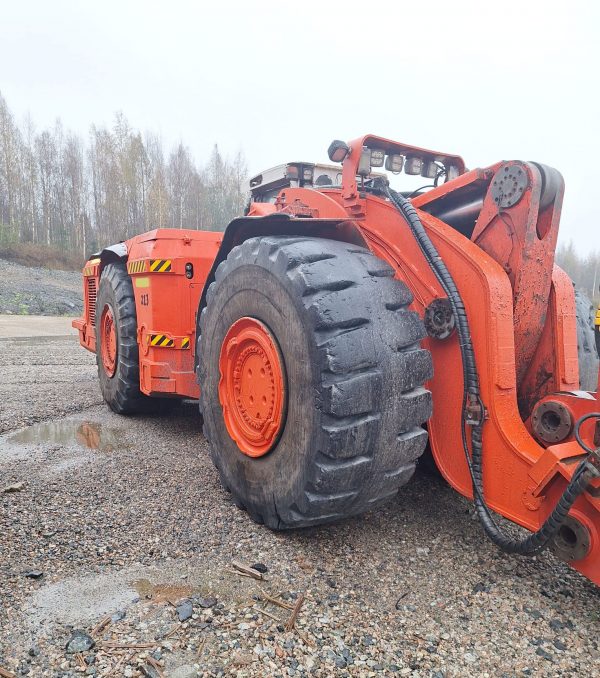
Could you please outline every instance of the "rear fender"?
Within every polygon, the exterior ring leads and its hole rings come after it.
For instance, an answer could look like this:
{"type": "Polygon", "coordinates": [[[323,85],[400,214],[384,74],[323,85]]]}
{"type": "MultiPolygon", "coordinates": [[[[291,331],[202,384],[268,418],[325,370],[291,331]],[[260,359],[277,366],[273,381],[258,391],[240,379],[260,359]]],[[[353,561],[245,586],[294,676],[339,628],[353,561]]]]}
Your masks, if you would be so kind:
{"type": "MultiPolygon", "coordinates": [[[[354,223],[346,219],[328,219],[295,217],[286,213],[278,212],[266,216],[256,217],[250,216],[237,218],[230,222],[225,231],[221,245],[205,282],[200,301],[196,318],[196,336],[199,336],[199,321],[202,309],[206,306],[206,295],[210,284],[214,281],[216,270],[220,263],[225,260],[231,250],[249,238],[270,235],[301,236],[320,237],[343,241],[365,247],[367,245],[360,231],[354,223]]],[[[197,368],[198,356],[197,351],[195,368],[197,368]]]]}
{"type": "Polygon", "coordinates": [[[121,242],[105,248],[90,257],[91,259],[96,258],[100,259],[100,273],[105,266],[110,263],[123,262],[124,264],[127,260],[128,252],[127,242],[121,242]]]}

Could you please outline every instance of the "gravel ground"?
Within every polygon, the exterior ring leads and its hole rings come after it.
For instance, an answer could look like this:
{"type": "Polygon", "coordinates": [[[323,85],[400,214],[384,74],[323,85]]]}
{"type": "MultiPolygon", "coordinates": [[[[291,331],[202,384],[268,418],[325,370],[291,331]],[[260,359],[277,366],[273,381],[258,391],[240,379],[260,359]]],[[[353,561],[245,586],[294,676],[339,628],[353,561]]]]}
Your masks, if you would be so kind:
{"type": "Polygon", "coordinates": [[[39,315],[80,315],[83,306],[82,293],[82,280],[80,272],[62,271],[28,267],[0,259],[0,313],[39,315]]]}
{"type": "Polygon", "coordinates": [[[185,404],[168,417],[124,418],[112,414],[100,402],[93,357],[78,347],[73,337],[0,342],[0,364],[4,382],[0,445],[0,667],[20,676],[162,676],[176,678],[199,676],[500,676],[600,676],[598,588],[548,554],[529,560],[503,554],[484,538],[468,504],[438,478],[420,472],[396,500],[379,511],[334,526],[277,534],[252,523],[221,488],[208,455],[195,405],[185,404]],[[232,560],[266,569],[261,582],[232,572],[232,560]],[[293,630],[285,627],[298,601],[302,602],[293,630]]]}

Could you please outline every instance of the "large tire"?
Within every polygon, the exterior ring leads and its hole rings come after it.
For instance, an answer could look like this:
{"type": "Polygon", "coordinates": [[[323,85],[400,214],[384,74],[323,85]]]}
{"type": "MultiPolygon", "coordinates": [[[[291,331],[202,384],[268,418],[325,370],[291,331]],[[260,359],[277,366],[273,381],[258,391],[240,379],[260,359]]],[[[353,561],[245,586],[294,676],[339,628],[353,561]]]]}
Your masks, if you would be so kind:
{"type": "Polygon", "coordinates": [[[137,340],[137,321],[133,285],[124,265],[119,263],[105,265],[100,280],[96,308],[96,355],[101,392],[105,400],[112,410],[119,414],[133,414],[147,411],[150,398],[141,393],[139,387],[139,354],[137,340]],[[104,338],[101,330],[103,313],[108,308],[113,315],[116,334],[116,366],[112,375],[107,371],[102,358],[102,351],[104,338]]]}
{"type": "Polygon", "coordinates": [[[219,471],[223,485],[232,492],[236,505],[246,509],[253,519],[277,530],[330,522],[363,512],[394,496],[411,477],[428,438],[423,425],[432,413],[431,393],[422,386],[432,375],[431,355],[418,345],[425,332],[419,316],[407,308],[413,298],[405,285],[393,278],[393,269],[364,248],[333,240],[269,236],[250,239],[232,250],[218,268],[201,315],[198,344],[201,411],[213,461],[219,471]],[[231,326],[241,317],[254,317],[263,323],[276,339],[287,376],[287,418],[275,447],[262,457],[252,458],[242,453],[227,431],[218,392],[220,376],[219,361],[223,339],[231,326]]]}
{"type": "Polygon", "coordinates": [[[594,328],[595,309],[586,294],[575,287],[576,316],[577,324],[578,357],[580,381],[580,388],[585,391],[596,391],[598,384],[599,359],[594,328]]]}

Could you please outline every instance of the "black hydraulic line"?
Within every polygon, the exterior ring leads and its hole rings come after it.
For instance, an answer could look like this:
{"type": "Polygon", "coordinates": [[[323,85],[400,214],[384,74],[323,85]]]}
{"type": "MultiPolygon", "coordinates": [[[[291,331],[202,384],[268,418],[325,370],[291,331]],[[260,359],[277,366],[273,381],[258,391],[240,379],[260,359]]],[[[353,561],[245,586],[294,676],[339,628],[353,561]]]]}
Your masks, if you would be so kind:
{"type": "Polygon", "coordinates": [[[575,437],[588,454],[577,467],[567,487],[550,515],[537,531],[520,540],[505,534],[497,524],[484,498],[483,485],[483,456],[482,431],[485,418],[485,408],[480,396],[479,380],[468,320],[464,303],[453,278],[426,231],[413,205],[400,194],[386,186],[384,193],[406,220],[424,256],[449,299],[455,317],[461,355],[464,380],[463,415],[461,426],[462,443],[472,482],[474,503],[478,517],[488,537],[506,552],[524,555],[534,555],[545,548],[564,522],[571,507],[587,486],[591,478],[599,474],[589,458],[596,452],[585,445],[578,432],[583,421],[594,417],[600,419],[600,413],[587,414],[575,423],[575,437]],[[466,425],[471,425],[471,454],[468,447],[466,425]]]}

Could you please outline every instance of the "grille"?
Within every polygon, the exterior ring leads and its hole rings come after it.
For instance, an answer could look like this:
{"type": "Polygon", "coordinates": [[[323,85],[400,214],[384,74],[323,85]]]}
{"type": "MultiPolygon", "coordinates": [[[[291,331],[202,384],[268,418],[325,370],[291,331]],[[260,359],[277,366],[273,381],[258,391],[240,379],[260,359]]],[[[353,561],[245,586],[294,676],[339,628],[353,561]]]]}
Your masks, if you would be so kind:
{"type": "Polygon", "coordinates": [[[87,307],[89,319],[92,326],[95,326],[96,314],[96,300],[97,296],[96,279],[92,277],[87,277],[87,307]]]}

